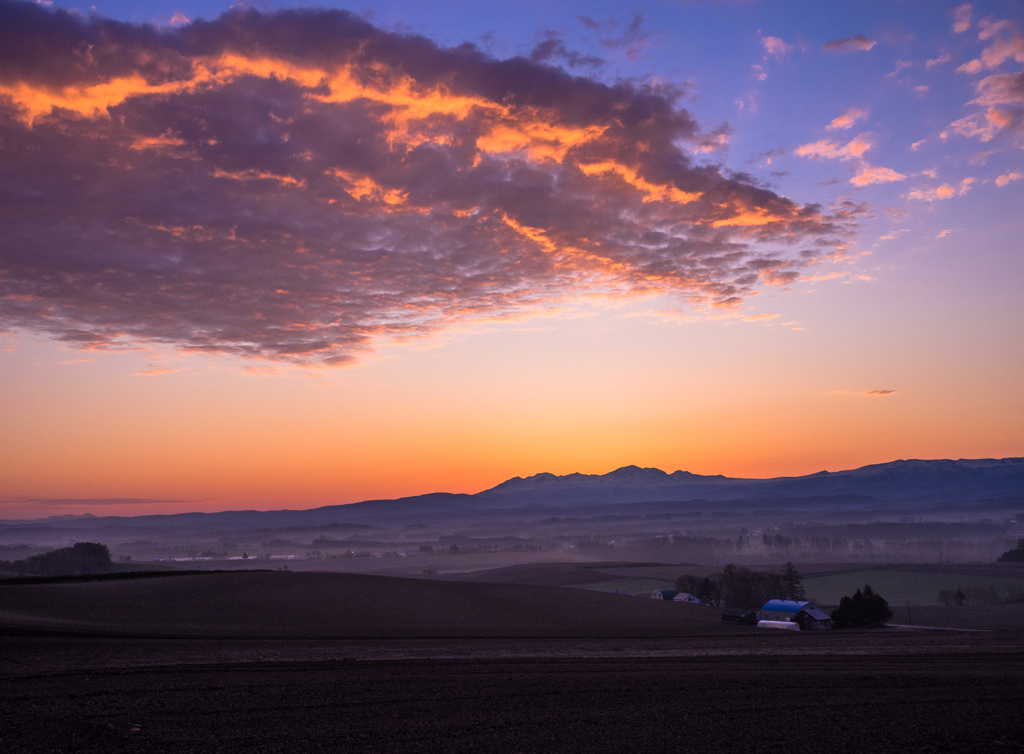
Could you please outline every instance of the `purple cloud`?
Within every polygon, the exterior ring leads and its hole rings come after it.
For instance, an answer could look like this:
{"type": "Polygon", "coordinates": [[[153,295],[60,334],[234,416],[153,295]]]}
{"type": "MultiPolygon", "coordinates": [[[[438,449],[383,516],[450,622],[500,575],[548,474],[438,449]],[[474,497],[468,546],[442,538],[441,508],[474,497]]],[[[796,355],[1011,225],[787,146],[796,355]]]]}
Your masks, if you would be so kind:
{"type": "Polygon", "coordinates": [[[0,329],[35,331],[89,349],[156,342],[181,349],[319,364],[349,363],[382,339],[413,337],[474,318],[510,317],[587,293],[616,296],[659,293],[717,306],[735,306],[761,286],[795,280],[799,269],[845,247],[856,212],[798,205],[740,175],[693,163],[689,154],[710,140],[669,89],[620,83],[610,86],[523,58],[496,61],[469,44],[446,50],[421,37],[386,33],[344,10],[230,11],[218,18],[161,30],[0,0],[0,203],[4,242],[0,247],[0,329]]]}
{"type": "Polygon", "coordinates": [[[840,53],[871,50],[877,43],[869,40],[863,35],[859,34],[852,37],[836,40],[825,41],[822,45],[822,51],[836,52],[840,53]]]}

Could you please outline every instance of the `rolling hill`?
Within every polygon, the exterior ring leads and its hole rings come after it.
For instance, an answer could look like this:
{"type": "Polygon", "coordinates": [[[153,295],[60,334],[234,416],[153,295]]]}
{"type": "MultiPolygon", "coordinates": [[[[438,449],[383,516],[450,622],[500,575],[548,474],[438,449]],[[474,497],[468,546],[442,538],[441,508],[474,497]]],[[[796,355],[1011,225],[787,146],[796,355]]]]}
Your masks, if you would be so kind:
{"type": "Polygon", "coordinates": [[[306,638],[613,637],[663,637],[716,634],[736,629],[724,627],[716,609],[549,586],[450,582],[334,573],[226,572],[156,578],[0,585],[0,631],[30,632],[36,630],[86,634],[167,637],[306,638]]]}

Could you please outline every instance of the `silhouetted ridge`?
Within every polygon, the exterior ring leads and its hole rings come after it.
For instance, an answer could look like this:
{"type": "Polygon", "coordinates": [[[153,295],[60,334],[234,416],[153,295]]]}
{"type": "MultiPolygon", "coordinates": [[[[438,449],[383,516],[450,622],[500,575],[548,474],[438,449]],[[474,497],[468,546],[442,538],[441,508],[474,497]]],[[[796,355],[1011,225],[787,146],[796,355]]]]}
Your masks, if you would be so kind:
{"type": "MultiPolygon", "coordinates": [[[[804,476],[755,479],[696,474],[681,470],[668,473],[659,469],[628,465],[602,475],[575,473],[559,476],[545,471],[528,477],[513,477],[490,489],[474,494],[434,493],[389,500],[376,500],[304,510],[240,511],[78,519],[63,524],[69,531],[114,526],[202,525],[207,526],[308,526],[368,524],[390,526],[400,523],[441,524],[454,521],[518,519],[521,515],[576,515],[585,510],[589,516],[602,515],[601,506],[659,505],[658,513],[678,502],[704,509],[710,504],[731,510],[806,509],[811,502],[821,510],[905,510],[911,514],[922,506],[969,506],[980,500],[1001,500],[1013,505],[1024,501],[1024,458],[901,460],[835,472],[821,471],[804,476]]],[[[32,525],[50,526],[42,522],[11,523],[28,539],[32,525]]],[[[646,513],[635,509],[627,512],[634,515],[646,513]]]]}
{"type": "Polygon", "coordinates": [[[27,574],[43,576],[67,576],[110,572],[113,568],[109,549],[103,544],[87,542],[79,542],[70,547],[58,549],[13,562],[0,561],[0,571],[7,571],[23,575],[27,574]]]}

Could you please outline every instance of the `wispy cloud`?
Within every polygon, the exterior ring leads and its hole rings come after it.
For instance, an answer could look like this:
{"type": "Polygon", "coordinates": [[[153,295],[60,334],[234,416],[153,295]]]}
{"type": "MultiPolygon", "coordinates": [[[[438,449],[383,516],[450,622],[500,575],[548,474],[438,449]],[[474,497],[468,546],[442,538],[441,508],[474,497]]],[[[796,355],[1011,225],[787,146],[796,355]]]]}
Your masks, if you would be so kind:
{"type": "Polygon", "coordinates": [[[639,59],[651,45],[650,34],[643,29],[644,17],[642,13],[635,13],[626,28],[620,30],[620,23],[617,19],[609,22],[608,28],[617,34],[600,40],[600,44],[609,50],[623,49],[628,59],[639,59]]]}
{"type": "Polygon", "coordinates": [[[936,237],[936,239],[939,239],[947,237],[952,231],[951,229],[943,229],[936,237]]]}
{"type": "Polygon", "coordinates": [[[133,376],[157,376],[165,374],[174,373],[181,371],[175,368],[156,368],[135,373],[133,376]]]}
{"type": "Polygon", "coordinates": [[[557,37],[549,37],[536,45],[527,58],[532,62],[539,63],[550,63],[561,62],[572,68],[579,67],[599,68],[605,64],[605,60],[596,56],[582,53],[568,48],[563,40],[557,37]]]}
{"type": "Polygon", "coordinates": [[[841,39],[827,41],[821,45],[823,51],[844,53],[848,52],[865,51],[871,50],[877,42],[868,40],[864,35],[859,34],[852,37],[841,39]]]}
{"type": "Polygon", "coordinates": [[[854,177],[849,180],[854,186],[861,187],[873,184],[894,182],[904,180],[907,176],[889,168],[869,165],[862,157],[872,147],[871,134],[864,132],[845,144],[825,139],[803,145],[794,150],[794,154],[801,157],[846,160],[858,160],[860,164],[854,177]]]}
{"type": "Polygon", "coordinates": [[[45,508],[62,510],[86,508],[96,506],[120,506],[155,505],[173,503],[197,503],[206,502],[202,500],[154,499],[144,498],[51,498],[28,497],[18,498],[0,499],[0,507],[17,506],[31,504],[33,508],[38,509],[42,503],[45,508]]]}
{"type": "Polygon", "coordinates": [[[959,34],[968,31],[971,26],[972,5],[968,4],[964,4],[953,10],[953,19],[952,31],[959,34]]]}
{"type": "Polygon", "coordinates": [[[779,60],[784,59],[786,55],[794,49],[793,45],[785,43],[781,38],[772,36],[766,36],[760,40],[767,54],[772,56],[779,60]]]}
{"type": "Polygon", "coordinates": [[[862,391],[840,390],[835,390],[829,391],[829,394],[834,395],[851,395],[867,397],[885,397],[899,392],[898,390],[892,389],[877,389],[875,390],[862,391]]]}
{"type": "Polygon", "coordinates": [[[1005,187],[1012,181],[1024,179],[1024,174],[1016,172],[1010,172],[1010,173],[998,176],[995,181],[998,187],[1005,187]]]}
{"type": "Polygon", "coordinates": [[[799,146],[794,152],[797,156],[811,158],[838,159],[842,160],[859,159],[872,147],[871,134],[864,132],[845,144],[825,139],[799,146]]]}
{"type": "MultiPolygon", "coordinates": [[[[954,134],[989,142],[1001,133],[1010,133],[1017,139],[1024,137],[1024,72],[990,75],[975,84],[977,97],[969,103],[983,107],[984,111],[975,112],[951,123],[946,131],[941,134],[942,139],[954,134]]],[[[980,57],[968,61],[957,68],[957,72],[972,75],[996,68],[1011,60],[1017,63],[1024,63],[1024,37],[1015,21],[982,19],[979,23],[979,40],[990,42],[982,51],[980,57]]]]}
{"type": "MultiPolygon", "coordinates": [[[[639,298],[663,293],[683,303],[733,307],[763,287],[797,279],[808,262],[796,249],[805,241],[820,259],[848,243],[856,212],[800,205],[744,176],[693,163],[693,152],[725,145],[727,130],[705,130],[680,104],[676,88],[623,81],[612,84],[569,74],[549,63],[572,60],[556,44],[537,52],[537,61],[493,59],[470,45],[447,50],[419,37],[386,32],[345,11],[235,9],[212,21],[153,29],[30,6],[0,5],[0,26],[16,44],[0,46],[1,160],[7,184],[21,187],[19,214],[6,222],[0,253],[0,327],[43,333],[75,346],[93,348],[154,343],[181,349],[316,364],[348,364],[381,342],[414,339],[479,319],[504,318],[557,306],[582,295],[639,298]]],[[[637,54],[646,42],[642,16],[635,16],[605,47],[637,54]]]]}

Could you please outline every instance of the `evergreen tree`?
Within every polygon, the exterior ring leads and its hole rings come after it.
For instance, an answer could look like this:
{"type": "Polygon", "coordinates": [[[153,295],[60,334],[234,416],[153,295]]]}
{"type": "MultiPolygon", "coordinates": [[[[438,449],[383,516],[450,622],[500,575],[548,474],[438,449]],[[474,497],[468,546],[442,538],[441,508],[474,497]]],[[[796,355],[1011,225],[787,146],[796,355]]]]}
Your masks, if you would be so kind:
{"type": "Polygon", "coordinates": [[[706,577],[697,590],[696,595],[704,604],[719,605],[719,591],[715,582],[710,577],[706,577]]]}
{"type": "Polygon", "coordinates": [[[781,574],[784,586],[785,594],[785,598],[789,600],[803,600],[805,597],[805,592],[800,575],[792,562],[787,562],[781,570],[781,574]]]}
{"type": "Polygon", "coordinates": [[[892,618],[893,614],[886,600],[872,590],[871,585],[865,585],[863,592],[859,588],[852,597],[845,596],[841,599],[839,607],[831,613],[833,624],[835,629],[869,627],[880,627],[892,618]]]}

